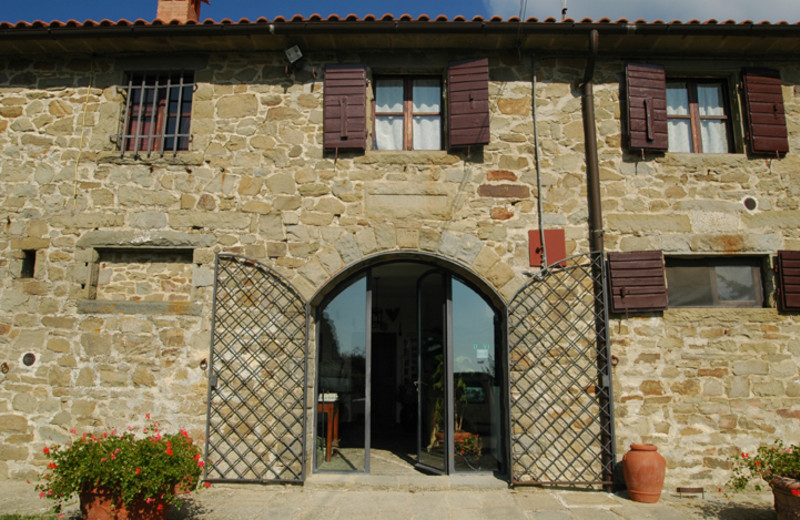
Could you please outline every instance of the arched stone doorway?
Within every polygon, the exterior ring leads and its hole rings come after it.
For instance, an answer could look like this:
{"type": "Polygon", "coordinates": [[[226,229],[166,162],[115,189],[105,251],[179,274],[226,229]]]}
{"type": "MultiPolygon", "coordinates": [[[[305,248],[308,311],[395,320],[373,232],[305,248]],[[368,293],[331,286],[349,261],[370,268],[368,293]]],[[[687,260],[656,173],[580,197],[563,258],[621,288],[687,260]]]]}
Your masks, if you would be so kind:
{"type": "Polygon", "coordinates": [[[406,465],[429,473],[485,472],[506,473],[508,448],[507,415],[507,365],[505,342],[505,303],[495,291],[472,272],[438,256],[408,253],[375,256],[354,266],[325,285],[311,302],[315,324],[315,357],[313,443],[313,471],[392,472],[391,466],[406,465]]]}

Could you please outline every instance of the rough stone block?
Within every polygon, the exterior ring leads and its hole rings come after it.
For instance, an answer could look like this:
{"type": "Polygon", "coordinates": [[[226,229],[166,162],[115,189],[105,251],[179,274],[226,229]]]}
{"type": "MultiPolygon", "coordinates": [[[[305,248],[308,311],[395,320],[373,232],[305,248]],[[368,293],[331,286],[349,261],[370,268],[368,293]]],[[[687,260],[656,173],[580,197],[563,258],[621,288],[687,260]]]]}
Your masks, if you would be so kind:
{"type": "Polygon", "coordinates": [[[482,185],[478,187],[478,195],[482,197],[501,198],[506,198],[518,200],[527,199],[530,197],[530,190],[528,186],[512,184],[492,184],[490,185],[482,185]]]}
{"type": "Polygon", "coordinates": [[[334,244],[334,246],[341,256],[343,262],[347,265],[355,263],[363,256],[355,239],[352,234],[347,234],[334,244]]]}
{"type": "Polygon", "coordinates": [[[663,387],[661,381],[655,380],[647,380],[640,383],[639,389],[644,396],[664,395],[663,387]]]}
{"type": "Polygon", "coordinates": [[[397,229],[397,243],[398,247],[402,248],[411,249],[415,249],[418,247],[419,239],[419,231],[414,229],[399,228],[401,229],[397,229]]]}
{"type": "Polygon", "coordinates": [[[13,414],[0,414],[0,432],[9,433],[27,433],[29,425],[27,420],[24,416],[13,414]]]}
{"type": "Polygon", "coordinates": [[[754,360],[747,360],[734,363],[733,368],[733,374],[737,376],[760,375],[765,375],[769,374],[769,363],[764,361],[754,360]]]}
{"type": "Polygon", "coordinates": [[[24,461],[28,459],[29,451],[29,447],[22,445],[23,446],[0,445],[0,461],[24,461]]]}
{"type": "Polygon", "coordinates": [[[100,333],[86,333],[81,336],[80,342],[85,354],[91,358],[108,355],[111,353],[111,337],[100,333]]]}
{"type": "Polygon", "coordinates": [[[246,117],[255,116],[258,112],[258,100],[255,94],[236,94],[238,95],[225,96],[219,99],[216,105],[217,117],[224,119],[240,119],[246,117]]]}
{"type": "Polygon", "coordinates": [[[374,230],[369,228],[360,231],[356,234],[355,239],[361,253],[365,256],[376,252],[378,248],[374,230]]]}
{"type": "Polygon", "coordinates": [[[195,287],[206,287],[214,285],[214,270],[212,267],[192,265],[192,285],[195,287]]]}

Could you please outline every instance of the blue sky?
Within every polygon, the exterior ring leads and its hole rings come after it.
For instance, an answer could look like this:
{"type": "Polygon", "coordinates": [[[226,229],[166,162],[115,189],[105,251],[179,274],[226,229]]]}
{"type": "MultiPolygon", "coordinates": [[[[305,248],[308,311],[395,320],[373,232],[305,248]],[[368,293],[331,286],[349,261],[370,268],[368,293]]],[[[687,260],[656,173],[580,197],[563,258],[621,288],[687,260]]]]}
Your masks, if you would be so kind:
{"type": "MultiPolygon", "coordinates": [[[[367,14],[381,15],[388,13],[398,16],[408,13],[415,17],[425,13],[431,16],[443,14],[451,18],[459,14],[466,17],[499,15],[506,18],[519,15],[521,7],[525,10],[525,16],[543,19],[551,16],[559,19],[563,0],[370,0],[350,0],[333,2],[329,0],[296,0],[292,2],[265,2],[257,0],[211,0],[211,5],[203,5],[201,17],[215,20],[248,18],[254,20],[262,16],[269,19],[279,16],[290,17],[296,14],[307,16],[316,13],[326,16],[335,13],[343,16],[352,13],[362,17],[367,14]]],[[[654,20],[659,19],[688,21],[696,18],[704,21],[713,18],[721,21],[728,20],[779,21],[800,22],[800,0],[567,0],[568,16],[576,19],[589,18],[596,20],[605,17],[615,20],[620,18],[654,20]]],[[[140,18],[148,21],[155,18],[157,0],[79,0],[75,2],[60,0],[0,0],[0,20],[12,22],[42,20],[46,21],[74,19],[80,21],[109,19],[115,21],[123,18],[133,20],[140,18]]]]}

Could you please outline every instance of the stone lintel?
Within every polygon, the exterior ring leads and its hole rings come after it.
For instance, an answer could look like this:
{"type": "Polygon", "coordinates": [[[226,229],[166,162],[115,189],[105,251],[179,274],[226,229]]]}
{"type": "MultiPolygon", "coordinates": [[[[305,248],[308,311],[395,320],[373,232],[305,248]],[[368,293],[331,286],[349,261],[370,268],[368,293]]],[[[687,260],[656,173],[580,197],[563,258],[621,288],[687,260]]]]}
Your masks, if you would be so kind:
{"type": "Polygon", "coordinates": [[[150,315],[183,315],[200,316],[202,313],[202,306],[198,304],[194,304],[186,302],[155,302],[133,301],[98,300],[89,300],[85,299],[78,302],[78,312],[81,314],[127,314],[150,315]]]}
{"type": "Polygon", "coordinates": [[[395,183],[384,183],[379,185],[371,186],[366,194],[365,203],[367,215],[372,217],[409,219],[416,218],[449,218],[451,211],[451,195],[447,188],[433,183],[413,184],[395,183]]]}
{"type": "Polygon", "coordinates": [[[99,248],[103,247],[156,248],[184,248],[211,247],[214,241],[212,235],[206,234],[199,234],[168,231],[151,232],[117,231],[104,231],[89,231],[77,241],[77,247],[92,247],[99,248]]]}
{"type": "Polygon", "coordinates": [[[34,250],[43,249],[49,247],[50,243],[50,239],[31,237],[27,237],[23,238],[15,238],[11,240],[11,249],[28,250],[34,250]]]}

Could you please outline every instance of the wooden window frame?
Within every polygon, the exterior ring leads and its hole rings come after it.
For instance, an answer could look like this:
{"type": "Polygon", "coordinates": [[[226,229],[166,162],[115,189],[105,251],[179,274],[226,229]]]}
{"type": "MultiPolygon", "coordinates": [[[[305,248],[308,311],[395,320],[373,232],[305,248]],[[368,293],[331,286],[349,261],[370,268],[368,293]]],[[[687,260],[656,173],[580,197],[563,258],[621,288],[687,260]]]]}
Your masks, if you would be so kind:
{"type": "Polygon", "coordinates": [[[444,137],[443,126],[444,114],[442,108],[444,104],[442,81],[440,77],[431,75],[381,75],[374,78],[374,94],[372,102],[373,148],[380,151],[377,147],[377,135],[374,131],[378,116],[391,116],[403,118],[403,151],[413,151],[413,116],[439,116],[440,151],[444,149],[444,137]],[[427,80],[436,78],[439,82],[440,96],[440,110],[436,112],[413,112],[413,83],[417,80],[427,80]],[[377,107],[377,92],[380,80],[403,80],[403,108],[401,112],[378,112],[377,107]]]}
{"type": "Polygon", "coordinates": [[[128,82],[126,88],[126,105],[123,132],[119,137],[121,154],[132,151],[135,157],[146,151],[148,157],[154,152],[159,152],[162,157],[166,151],[170,151],[175,155],[180,151],[188,150],[191,138],[190,129],[193,98],[194,80],[193,71],[167,71],[147,72],[138,71],[128,73],[128,82]],[[171,99],[177,91],[176,110],[171,109],[171,99]],[[188,88],[189,95],[184,97],[184,91],[188,88]],[[171,121],[175,126],[168,132],[171,121]],[[183,127],[186,131],[180,132],[183,127]]]}
{"type": "Polygon", "coordinates": [[[736,257],[732,256],[707,256],[703,257],[665,257],[665,273],[668,285],[667,290],[669,295],[669,275],[671,268],[680,267],[697,267],[706,268],[711,292],[712,305],[679,305],[670,299],[669,306],[676,308],[761,308],[765,306],[764,272],[763,259],[753,256],[736,257]],[[736,265],[750,267],[753,285],[756,295],[755,300],[720,300],[716,274],[716,267],[735,266],[736,265]]]}
{"type": "Polygon", "coordinates": [[[701,121],[708,120],[725,121],[727,153],[734,153],[734,148],[731,103],[728,85],[724,79],[713,79],[679,78],[668,77],[666,81],[667,91],[673,84],[685,83],[689,102],[689,114],[684,115],[666,114],[667,122],[674,120],[688,120],[691,137],[691,153],[704,153],[702,146],[701,121]],[[720,85],[722,93],[722,102],[723,116],[701,116],[699,111],[698,94],[698,85],[720,85]]]}

